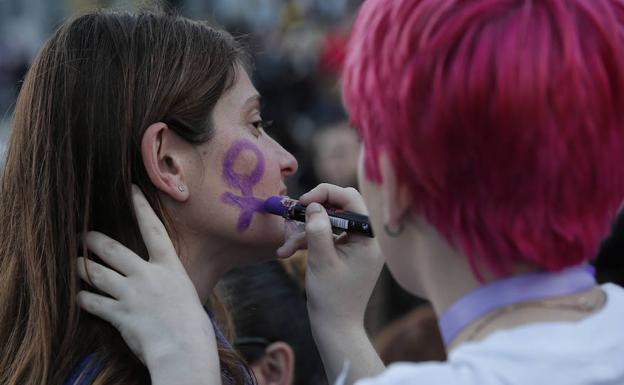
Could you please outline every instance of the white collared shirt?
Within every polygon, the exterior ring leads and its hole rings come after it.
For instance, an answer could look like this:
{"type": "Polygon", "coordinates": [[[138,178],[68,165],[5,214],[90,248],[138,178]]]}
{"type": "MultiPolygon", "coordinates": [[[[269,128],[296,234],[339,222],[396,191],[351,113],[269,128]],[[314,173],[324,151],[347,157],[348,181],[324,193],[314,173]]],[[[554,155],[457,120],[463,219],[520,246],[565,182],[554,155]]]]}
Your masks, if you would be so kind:
{"type": "Polygon", "coordinates": [[[356,385],[540,385],[624,385],[624,288],[611,284],[606,284],[601,286],[607,296],[607,301],[603,309],[580,321],[568,322],[535,323],[493,333],[480,341],[462,343],[451,352],[447,362],[429,363],[393,363],[379,376],[358,381],[356,385]]]}

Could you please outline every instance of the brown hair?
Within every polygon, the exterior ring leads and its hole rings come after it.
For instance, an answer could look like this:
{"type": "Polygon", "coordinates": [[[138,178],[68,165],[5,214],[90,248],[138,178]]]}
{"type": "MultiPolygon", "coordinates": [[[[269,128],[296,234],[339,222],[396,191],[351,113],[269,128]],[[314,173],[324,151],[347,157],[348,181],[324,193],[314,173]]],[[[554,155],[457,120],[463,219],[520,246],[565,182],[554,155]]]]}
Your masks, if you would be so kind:
{"type": "MultiPolygon", "coordinates": [[[[142,10],[134,12],[94,11],[67,22],[58,29],[43,47],[27,75],[17,103],[4,171],[1,181],[0,222],[5,227],[0,234],[0,383],[4,385],[45,384],[62,384],[81,360],[90,355],[95,356],[100,369],[94,384],[149,384],[149,374],[132,354],[116,330],[105,322],[80,311],[76,305],[76,296],[81,284],[76,278],[75,261],[81,252],[77,234],[89,230],[98,230],[118,240],[146,259],[147,253],[134,218],[131,198],[131,183],[140,187],[174,238],[173,227],[143,166],[140,149],[143,132],[152,122],[170,122],[178,135],[193,143],[208,141],[212,131],[210,117],[217,100],[233,83],[238,65],[246,62],[243,52],[231,36],[204,23],[190,20],[159,10],[142,10]]],[[[241,382],[243,365],[234,353],[220,346],[221,367],[237,382],[241,382]]]]}
{"type": "Polygon", "coordinates": [[[375,338],[375,348],[385,365],[400,361],[415,362],[438,361],[446,361],[446,350],[439,329],[435,312],[430,304],[423,304],[400,318],[386,325],[375,338]]]}

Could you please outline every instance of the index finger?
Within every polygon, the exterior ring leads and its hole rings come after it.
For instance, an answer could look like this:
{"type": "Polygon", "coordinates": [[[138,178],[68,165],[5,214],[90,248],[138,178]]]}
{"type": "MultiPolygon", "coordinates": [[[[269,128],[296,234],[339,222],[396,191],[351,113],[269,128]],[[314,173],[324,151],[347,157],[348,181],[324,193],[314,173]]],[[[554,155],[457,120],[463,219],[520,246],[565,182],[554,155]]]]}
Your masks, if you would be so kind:
{"type": "Polygon", "coordinates": [[[315,202],[333,207],[339,208],[356,213],[367,215],[368,211],[360,194],[356,189],[351,187],[345,188],[326,183],[322,183],[299,198],[301,203],[306,205],[310,203],[315,202]]]}
{"type": "Polygon", "coordinates": [[[132,187],[132,196],[134,208],[141,234],[149,254],[150,260],[163,262],[173,258],[177,259],[177,253],[162,222],[160,220],[139,188],[133,184],[132,187]]]}

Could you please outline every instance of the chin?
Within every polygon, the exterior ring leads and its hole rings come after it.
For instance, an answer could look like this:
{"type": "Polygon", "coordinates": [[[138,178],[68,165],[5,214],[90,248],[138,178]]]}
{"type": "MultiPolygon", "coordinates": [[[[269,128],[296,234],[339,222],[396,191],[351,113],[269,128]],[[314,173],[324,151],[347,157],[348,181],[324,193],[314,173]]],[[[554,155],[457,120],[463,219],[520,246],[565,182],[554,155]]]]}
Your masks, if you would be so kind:
{"type": "Polygon", "coordinates": [[[279,217],[273,217],[268,220],[254,221],[248,229],[241,233],[242,236],[240,240],[243,243],[248,247],[255,248],[265,251],[266,250],[271,250],[273,257],[275,254],[275,250],[284,243],[285,233],[284,220],[279,217]]]}
{"type": "Polygon", "coordinates": [[[228,245],[229,253],[235,257],[237,266],[253,264],[276,259],[276,250],[284,243],[285,233],[284,219],[280,217],[271,215],[258,215],[253,220],[250,226],[246,229],[242,231],[229,232],[226,236],[228,245]]]}

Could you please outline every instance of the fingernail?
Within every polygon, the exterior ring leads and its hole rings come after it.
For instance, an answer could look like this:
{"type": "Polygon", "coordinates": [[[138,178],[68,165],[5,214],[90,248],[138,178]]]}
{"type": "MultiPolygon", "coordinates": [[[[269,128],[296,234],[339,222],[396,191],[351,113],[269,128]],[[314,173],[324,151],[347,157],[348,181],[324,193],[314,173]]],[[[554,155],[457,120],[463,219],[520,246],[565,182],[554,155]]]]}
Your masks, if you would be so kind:
{"type": "Polygon", "coordinates": [[[306,214],[309,214],[320,213],[322,209],[322,206],[319,204],[314,202],[310,204],[309,204],[306,209],[306,214]]]}

